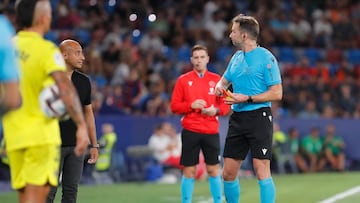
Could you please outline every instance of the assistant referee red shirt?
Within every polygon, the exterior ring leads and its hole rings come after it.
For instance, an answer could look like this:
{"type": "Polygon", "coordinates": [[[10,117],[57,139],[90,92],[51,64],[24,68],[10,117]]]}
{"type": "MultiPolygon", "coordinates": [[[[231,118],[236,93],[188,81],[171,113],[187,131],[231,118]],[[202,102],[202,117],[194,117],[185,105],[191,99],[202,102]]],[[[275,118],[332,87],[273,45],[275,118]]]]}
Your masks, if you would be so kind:
{"type": "Polygon", "coordinates": [[[215,73],[207,71],[201,77],[193,70],[180,76],[176,82],[172,95],[171,102],[171,109],[173,113],[183,115],[181,122],[184,129],[195,132],[199,133],[210,134],[214,134],[218,133],[219,125],[218,116],[209,116],[201,114],[201,109],[191,109],[191,103],[198,99],[202,99],[206,101],[206,107],[214,106],[219,109],[219,113],[216,115],[226,115],[231,107],[223,102],[223,97],[217,97],[215,94],[215,87],[216,83],[220,80],[221,76],[215,73]]]}

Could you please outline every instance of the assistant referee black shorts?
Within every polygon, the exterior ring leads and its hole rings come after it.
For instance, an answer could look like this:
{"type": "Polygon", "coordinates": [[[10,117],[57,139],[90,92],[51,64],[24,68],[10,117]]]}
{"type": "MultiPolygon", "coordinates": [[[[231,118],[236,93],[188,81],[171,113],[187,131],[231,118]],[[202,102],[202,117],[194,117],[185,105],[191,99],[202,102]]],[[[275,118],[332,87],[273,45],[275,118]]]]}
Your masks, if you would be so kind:
{"type": "Polygon", "coordinates": [[[251,152],[252,158],[263,159],[271,159],[272,153],[273,131],[273,121],[271,111],[269,107],[265,107],[253,111],[235,112],[230,116],[229,123],[229,127],[225,143],[223,157],[228,158],[233,158],[239,160],[244,160],[250,148],[251,152]]]}
{"type": "Polygon", "coordinates": [[[220,141],[219,134],[206,134],[198,133],[183,129],[181,135],[182,145],[181,162],[180,160],[181,165],[188,166],[193,166],[199,164],[199,157],[200,149],[202,150],[206,164],[210,165],[214,165],[219,163],[220,159],[220,141]]]}

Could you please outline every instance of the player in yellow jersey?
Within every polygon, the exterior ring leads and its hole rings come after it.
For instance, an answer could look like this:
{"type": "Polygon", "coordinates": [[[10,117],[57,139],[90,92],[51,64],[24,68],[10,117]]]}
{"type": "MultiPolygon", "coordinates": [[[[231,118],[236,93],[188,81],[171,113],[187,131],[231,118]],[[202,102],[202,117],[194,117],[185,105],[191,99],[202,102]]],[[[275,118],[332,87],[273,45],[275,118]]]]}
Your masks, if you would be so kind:
{"type": "Polygon", "coordinates": [[[41,111],[39,103],[39,94],[46,85],[56,83],[59,88],[61,98],[64,102],[67,108],[69,114],[77,126],[77,131],[76,136],[77,140],[75,152],[78,156],[83,155],[87,148],[88,144],[88,133],[78,96],[74,87],[66,75],[65,63],[59,50],[53,43],[44,39],[43,36],[50,28],[51,20],[51,8],[49,0],[18,0],[16,3],[16,21],[19,31],[15,38],[18,48],[18,54],[20,65],[20,90],[22,98],[22,106],[18,109],[10,112],[3,117],[4,135],[8,154],[11,173],[11,182],[14,189],[19,190],[19,203],[44,203],[51,187],[58,185],[58,173],[60,153],[59,148],[61,143],[58,120],[49,118],[41,111]]]}

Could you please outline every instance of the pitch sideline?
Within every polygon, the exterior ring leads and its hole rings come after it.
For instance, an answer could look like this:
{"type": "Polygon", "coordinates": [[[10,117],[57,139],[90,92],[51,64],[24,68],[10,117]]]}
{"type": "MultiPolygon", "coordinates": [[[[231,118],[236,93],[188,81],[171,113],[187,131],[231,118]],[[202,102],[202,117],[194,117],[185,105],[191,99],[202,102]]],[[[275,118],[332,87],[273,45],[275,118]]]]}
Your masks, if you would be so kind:
{"type": "Polygon", "coordinates": [[[318,203],[333,203],[337,201],[338,200],[344,199],[349,196],[353,195],[360,192],[360,186],[355,187],[351,188],[350,189],[343,192],[337,194],[331,197],[321,201],[318,203]]]}

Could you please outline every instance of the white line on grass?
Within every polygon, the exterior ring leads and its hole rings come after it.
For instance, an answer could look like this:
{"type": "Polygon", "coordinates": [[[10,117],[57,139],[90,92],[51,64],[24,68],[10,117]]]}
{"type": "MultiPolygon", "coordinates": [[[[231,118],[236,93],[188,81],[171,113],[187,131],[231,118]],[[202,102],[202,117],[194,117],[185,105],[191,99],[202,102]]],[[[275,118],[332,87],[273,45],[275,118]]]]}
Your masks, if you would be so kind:
{"type": "MultiPolygon", "coordinates": [[[[212,198],[208,198],[203,196],[199,196],[201,197],[199,198],[203,200],[197,201],[197,203],[213,203],[213,199],[212,198]]],[[[222,201],[226,200],[224,199],[226,198],[222,197],[222,201]]]]}
{"type": "Polygon", "coordinates": [[[340,200],[352,195],[356,194],[356,193],[360,192],[360,186],[356,186],[358,187],[355,187],[341,193],[339,193],[331,197],[321,201],[318,203],[333,203],[337,201],[338,200],[340,200]]]}

